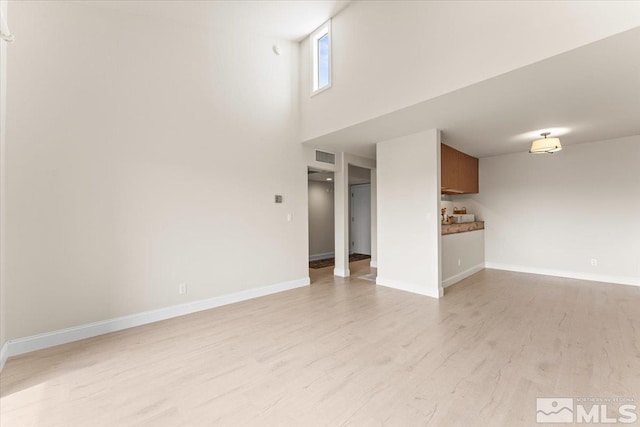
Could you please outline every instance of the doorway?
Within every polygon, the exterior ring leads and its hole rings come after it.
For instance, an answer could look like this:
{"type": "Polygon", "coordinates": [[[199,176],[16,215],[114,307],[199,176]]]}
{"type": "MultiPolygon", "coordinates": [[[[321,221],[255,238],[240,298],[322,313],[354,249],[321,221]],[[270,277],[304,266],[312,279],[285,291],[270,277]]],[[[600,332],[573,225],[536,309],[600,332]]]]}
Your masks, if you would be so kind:
{"type": "Polygon", "coordinates": [[[371,223],[372,219],[371,214],[371,170],[364,168],[349,164],[349,259],[350,263],[370,259],[372,254],[371,247],[371,223]]]}
{"type": "Polygon", "coordinates": [[[309,266],[312,283],[317,270],[333,267],[335,252],[335,219],[334,180],[334,172],[308,167],[308,232],[309,266]]]}
{"type": "Polygon", "coordinates": [[[312,284],[335,276],[344,278],[352,275],[375,282],[377,267],[377,238],[376,186],[375,161],[340,153],[336,158],[335,166],[324,166],[310,159],[307,166],[308,202],[308,259],[309,275],[312,284]],[[330,242],[332,238],[333,247],[330,242]]]}

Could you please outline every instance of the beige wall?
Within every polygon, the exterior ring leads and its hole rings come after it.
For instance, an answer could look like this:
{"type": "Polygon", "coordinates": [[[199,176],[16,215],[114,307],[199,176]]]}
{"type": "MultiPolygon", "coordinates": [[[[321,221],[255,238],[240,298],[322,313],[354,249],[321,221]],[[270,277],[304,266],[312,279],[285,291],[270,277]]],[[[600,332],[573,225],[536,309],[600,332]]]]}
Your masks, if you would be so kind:
{"type": "Polygon", "coordinates": [[[334,237],[334,197],[333,184],[327,182],[309,181],[308,194],[309,224],[309,257],[325,254],[331,254],[333,257],[335,240],[334,237]]]}
{"type": "Polygon", "coordinates": [[[7,181],[7,333],[11,339],[253,288],[307,277],[307,242],[306,161],[297,137],[298,97],[296,86],[298,67],[297,44],[279,41],[283,53],[277,57],[272,50],[273,40],[201,30],[140,15],[131,15],[76,2],[10,2],[9,11],[16,40],[8,49],[8,58],[7,181]],[[178,295],[178,283],[187,282],[188,294],[178,295]],[[285,204],[274,204],[274,194],[283,194],[285,204]]]}
{"type": "Polygon", "coordinates": [[[524,153],[484,158],[480,159],[480,193],[466,199],[457,200],[485,221],[486,262],[488,266],[580,278],[640,285],[640,155],[640,135],[614,140],[566,146],[558,154],[538,156],[524,153]],[[597,259],[598,266],[591,266],[591,259],[597,259]]]}
{"type": "Polygon", "coordinates": [[[383,142],[377,144],[377,214],[378,270],[377,283],[383,285],[435,297],[443,296],[440,285],[440,224],[439,215],[440,187],[440,133],[437,129],[427,131],[383,142]]]}
{"type": "Polygon", "coordinates": [[[514,2],[496,1],[471,2],[467,1],[436,2],[432,1],[355,1],[332,20],[332,88],[310,98],[310,67],[308,38],[301,45],[301,77],[302,139],[306,140],[395,111],[570,50],[640,25],[640,2],[607,1],[555,2],[521,1],[514,2]]]}
{"type": "MultiPolygon", "coordinates": [[[[6,55],[7,43],[0,40],[0,349],[6,341],[6,315],[5,270],[5,190],[6,180],[5,176],[6,168],[5,162],[6,104],[6,90],[7,86],[6,75],[6,55]]],[[[0,0],[0,18],[5,18],[7,23],[7,0],[0,0]]],[[[0,370],[3,364],[0,360],[0,370]]]]}

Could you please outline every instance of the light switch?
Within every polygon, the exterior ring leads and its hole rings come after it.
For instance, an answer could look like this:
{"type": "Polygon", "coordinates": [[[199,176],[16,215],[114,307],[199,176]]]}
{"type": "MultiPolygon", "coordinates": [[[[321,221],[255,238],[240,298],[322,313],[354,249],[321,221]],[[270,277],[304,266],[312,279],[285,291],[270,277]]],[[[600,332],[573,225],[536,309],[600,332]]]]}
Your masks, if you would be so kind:
{"type": "Polygon", "coordinates": [[[287,215],[287,221],[290,222],[292,221],[292,215],[293,214],[289,213],[287,215]]]}

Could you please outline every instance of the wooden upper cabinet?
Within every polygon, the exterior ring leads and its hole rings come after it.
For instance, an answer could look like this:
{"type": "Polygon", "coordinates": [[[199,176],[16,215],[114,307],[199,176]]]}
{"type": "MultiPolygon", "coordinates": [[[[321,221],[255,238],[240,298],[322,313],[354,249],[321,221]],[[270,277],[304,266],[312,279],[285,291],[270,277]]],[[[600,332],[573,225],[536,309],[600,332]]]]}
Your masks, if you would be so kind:
{"type": "Polygon", "coordinates": [[[443,189],[460,188],[460,177],[459,168],[458,151],[444,144],[441,144],[441,186],[443,189]]]}
{"type": "Polygon", "coordinates": [[[441,192],[445,194],[464,194],[479,193],[479,188],[478,169],[479,161],[477,158],[470,156],[444,144],[441,144],[441,192]]]}

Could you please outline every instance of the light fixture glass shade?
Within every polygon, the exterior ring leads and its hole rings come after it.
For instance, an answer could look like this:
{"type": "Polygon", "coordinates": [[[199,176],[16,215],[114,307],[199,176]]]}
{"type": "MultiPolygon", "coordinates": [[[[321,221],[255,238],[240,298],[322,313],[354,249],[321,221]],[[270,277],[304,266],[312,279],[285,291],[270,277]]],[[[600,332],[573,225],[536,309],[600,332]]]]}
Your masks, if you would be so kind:
{"type": "Polygon", "coordinates": [[[533,141],[531,146],[530,153],[538,154],[553,153],[562,150],[562,147],[559,138],[548,138],[544,137],[546,138],[538,139],[533,141]]]}

